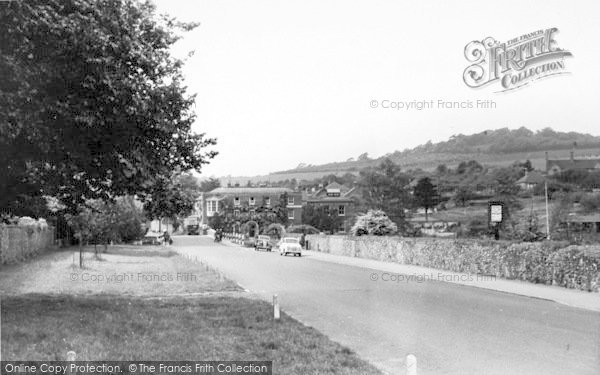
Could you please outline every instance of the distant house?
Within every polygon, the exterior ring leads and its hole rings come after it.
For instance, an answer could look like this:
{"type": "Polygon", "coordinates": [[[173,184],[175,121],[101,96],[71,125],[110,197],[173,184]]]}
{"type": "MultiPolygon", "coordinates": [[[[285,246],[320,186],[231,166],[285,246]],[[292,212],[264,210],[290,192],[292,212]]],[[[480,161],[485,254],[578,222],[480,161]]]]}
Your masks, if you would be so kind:
{"type": "Polygon", "coordinates": [[[515,183],[523,190],[532,190],[536,185],[545,183],[545,177],[540,173],[536,171],[532,171],[530,172],[526,172],[525,176],[524,176],[515,183]]]}
{"type": "Polygon", "coordinates": [[[208,220],[217,213],[221,213],[226,209],[230,210],[232,215],[237,216],[244,212],[252,213],[258,209],[267,209],[272,208],[280,204],[281,199],[287,197],[285,202],[288,215],[289,224],[300,224],[302,215],[302,193],[288,188],[274,187],[220,187],[202,195],[201,205],[203,214],[202,219],[202,224],[208,224],[208,220]]]}
{"type": "Polygon", "coordinates": [[[595,157],[575,158],[574,151],[570,151],[570,158],[566,159],[549,159],[548,152],[546,152],[546,175],[551,176],[560,173],[567,170],[582,170],[591,171],[596,170],[600,171],[600,157],[595,157]]]}
{"type": "Polygon", "coordinates": [[[579,224],[584,231],[600,233],[600,214],[594,214],[570,213],[567,219],[566,223],[572,226],[575,224],[579,224]]]}
{"type": "Polygon", "coordinates": [[[333,182],[305,196],[305,204],[317,207],[326,207],[326,209],[344,218],[337,230],[347,232],[354,223],[354,221],[356,214],[356,200],[358,197],[358,191],[356,188],[352,188],[333,182]]]}

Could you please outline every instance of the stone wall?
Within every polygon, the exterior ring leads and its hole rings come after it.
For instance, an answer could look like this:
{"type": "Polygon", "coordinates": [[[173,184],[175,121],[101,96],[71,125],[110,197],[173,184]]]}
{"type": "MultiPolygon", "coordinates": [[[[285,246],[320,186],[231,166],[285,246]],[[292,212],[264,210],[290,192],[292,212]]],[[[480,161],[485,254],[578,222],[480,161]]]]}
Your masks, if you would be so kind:
{"type": "Polygon", "coordinates": [[[518,243],[504,241],[457,239],[386,237],[372,236],[364,236],[358,237],[342,236],[308,235],[308,249],[336,255],[365,258],[426,267],[457,272],[488,275],[509,279],[517,279],[536,283],[547,284],[598,292],[600,287],[600,245],[588,246],[577,246],[562,242],[551,241],[518,243]]]}
{"type": "Polygon", "coordinates": [[[27,259],[53,247],[54,245],[54,227],[29,226],[9,225],[4,225],[0,224],[0,264],[4,264],[15,263],[27,259]]]}

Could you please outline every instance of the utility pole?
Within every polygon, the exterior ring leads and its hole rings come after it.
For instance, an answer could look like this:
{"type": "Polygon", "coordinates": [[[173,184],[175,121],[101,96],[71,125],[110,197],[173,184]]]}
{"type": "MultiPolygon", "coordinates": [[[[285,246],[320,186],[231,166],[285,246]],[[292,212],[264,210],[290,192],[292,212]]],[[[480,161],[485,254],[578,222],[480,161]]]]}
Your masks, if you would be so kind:
{"type": "Polygon", "coordinates": [[[547,240],[550,240],[550,235],[549,218],[548,199],[548,194],[547,181],[545,181],[545,200],[546,218],[546,222],[547,236],[547,240]]]}

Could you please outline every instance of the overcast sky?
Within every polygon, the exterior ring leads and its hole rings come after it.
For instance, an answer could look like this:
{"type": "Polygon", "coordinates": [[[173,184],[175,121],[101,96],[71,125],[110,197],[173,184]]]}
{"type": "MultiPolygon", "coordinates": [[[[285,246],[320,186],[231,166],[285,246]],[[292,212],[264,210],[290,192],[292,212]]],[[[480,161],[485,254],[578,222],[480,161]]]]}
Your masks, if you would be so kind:
{"type": "Polygon", "coordinates": [[[189,92],[197,94],[195,130],[217,138],[219,155],[203,171],[202,176],[253,175],[292,168],[300,163],[315,164],[345,160],[365,152],[374,157],[431,141],[442,141],[457,133],[468,134],[501,127],[517,128],[523,125],[535,131],[548,126],[558,130],[598,134],[600,83],[598,64],[600,60],[600,2],[596,0],[570,2],[566,1],[381,1],[265,0],[261,1],[231,0],[155,0],[159,10],[183,20],[200,22],[201,26],[186,35],[173,52],[180,57],[194,49],[195,55],[186,63],[185,74],[189,92]],[[497,93],[499,85],[477,89],[467,88],[461,76],[469,64],[464,55],[465,44],[491,36],[502,42],[550,26],[560,29],[556,39],[558,46],[573,52],[573,57],[565,60],[566,68],[571,74],[545,78],[516,91],[497,93]],[[380,108],[384,100],[396,101],[429,100],[458,101],[494,100],[496,109],[451,109],[397,110],[380,108]],[[372,99],[379,103],[378,108],[371,108],[372,99]]]}

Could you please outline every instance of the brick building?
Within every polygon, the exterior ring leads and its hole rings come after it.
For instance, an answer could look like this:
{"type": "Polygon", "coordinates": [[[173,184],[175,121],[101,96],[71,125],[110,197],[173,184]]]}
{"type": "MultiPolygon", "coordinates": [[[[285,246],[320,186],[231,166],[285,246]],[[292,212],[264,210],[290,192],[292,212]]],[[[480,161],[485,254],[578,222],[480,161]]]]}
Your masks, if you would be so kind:
{"type": "Polygon", "coordinates": [[[227,209],[235,216],[239,215],[244,212],[252,212],[259,209],[272,208],[278,206],[284,199],[288,215],[289,224],[301,224],[302,212],[302,194],[289,188],[269,187],[220,187],[202,195],[200,204],[202,208],[202,224],[208,224],[208,219],[216,213],[220,213],[227,209]]]}
{"type": "Polygon", "coordinates": [[[330,212],[335,212],[339,216],[343,217],[343,220],[337,230],[347,232],[353,226],[356,215],[356,203],[358,196],[358,190],[355,188],[351,188],[334,182],[324,187],[319,189],[312,193],[306,195],[305,200],[306,205],[313,205],[316,207],[323,207],[330,212]]]}

